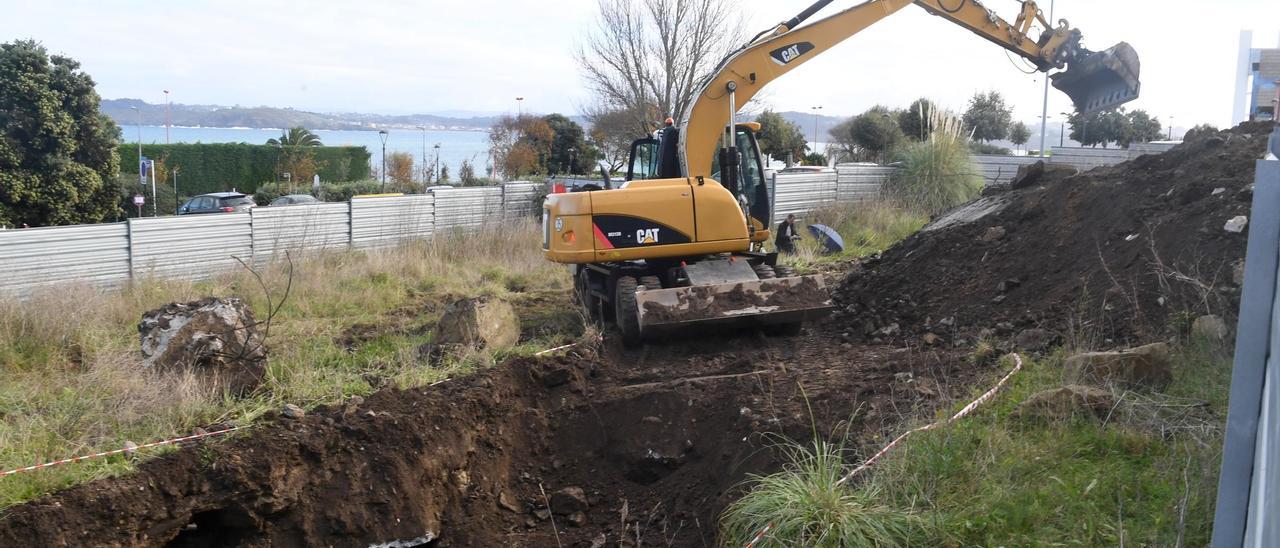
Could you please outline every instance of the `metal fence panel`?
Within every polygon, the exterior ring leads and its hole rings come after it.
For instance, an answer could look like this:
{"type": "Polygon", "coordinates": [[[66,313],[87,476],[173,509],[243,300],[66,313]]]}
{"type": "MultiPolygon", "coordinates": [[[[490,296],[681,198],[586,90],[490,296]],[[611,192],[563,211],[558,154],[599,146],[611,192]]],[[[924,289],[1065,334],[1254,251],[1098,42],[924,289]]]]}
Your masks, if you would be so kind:
{"type": "Polygon", "coordinates": [[[350,202],[351,244],[357,248],[365,248],[391,246],[408,239],[430,237],[434,232],[437,220],[436,211],[437,196],[426,194],[383,197],[353,198],[350,202]]]}
{"type": "Polygon", "coordinates": [[[837,175],[835,171],[815,173],[780,173],[776,175],[774,194],[774,219],[780,219],[790,214],[794,214],[802,219],[807,212],[837,201],[837,175]]]}
{"type": "Polygon", "coordinates": [[[255,260],[261,262],[269,262],[284,255],[286,251],[296,256],[302,253],[344,248],[350,244],[349,204],[344,203],[328,203],[315,205],[255,208],[251,211],[253,227],[253,245],[255,260]]]}
{"type": "Polygon", "coordinates": [[[886,166],[870,165],[843,164],[836,166],[837,180],[837,202],[861,202],[872,201],[880,197],[882,187],[896,170],[896,168],[886,166]]]}
{"type": "Polygon", "coordinates": [[[93,284],[112,285],[130,279],[130,267],[128,225],[124,223],[0,230],[0,290],[19,291],[38,285],[72,281],[86,281],[93,284]]]}
{"type": "Polygon", "coordinates": [[[532,218],[539,213],[540,203],[535,203],[540,185],[526,182],[512,182],[503,185],[503,209],[502,214],[504,219],[532,218]]]}
{"type": "Polygon", "coordinates": [[[1039,157],[996,155],[973,155],[976,172],[981,176],[985,186],[1009,184],[1021,166],[1032,164],[1043,159],[1039,157]]]}
{"type": "Polygon", "coordinates": [[[485,224],[486,220],[499,215],[503,208],[503,189],[499,187],[470,187],[472,188],[440,189],[434,191],[436,202],[436,226],[437,230],[452,229],[475,229],[485,224]]]}
{"type": "Polygon", "coordinates": [[[247,213],[229,213],[136,219],[130,222],[134,276],[152,276],[172,278],[203,279],[215,273],[241,267],[233,256],[251,262],[253,244],[251,215],[247,213]]]}

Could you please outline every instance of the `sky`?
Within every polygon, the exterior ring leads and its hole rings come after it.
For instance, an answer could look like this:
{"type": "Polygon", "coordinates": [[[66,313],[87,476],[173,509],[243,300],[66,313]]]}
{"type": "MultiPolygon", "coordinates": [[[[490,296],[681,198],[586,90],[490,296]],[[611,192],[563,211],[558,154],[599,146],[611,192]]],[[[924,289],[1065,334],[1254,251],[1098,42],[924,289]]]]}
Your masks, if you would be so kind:
{"type": "MultiPolygon", "coordinates": [[[[95,79],[103,98],[137,98],[161,104],[168,88],[175,103],[286,107],[326,112],[490,114],[516,111],[518,95],[525,111],[575,113],[591,102],[572,55],[596,21],[597,0],[468,0],[331,2],[195,1],[0,0],[0,42],[33,37],[53,52],[76,58],[95,79]]],[[[999,89],[1014,107],[1014,117],[1032,123],[1040,119],[1043,75],[1022,73],[1025,64],[956,25],[910,5],[766,87],[760,107],[804,111],[820,105],[824,115],[853,115],[877,103],[900,108],[923,95],[959,112],[976,90],[999,89]]],[[[1065,18],[1084,33],[1084,45],[1097,51],[1122,40],[1134,45],[1142,61],[1142,96],[1131,104],[1181,128],[1204,122],[1224,127],[1230,123],[1240,30],[1254,29],[1254,47],[1276,47],[1280,39],[1280,0],[1064,0],[1055,2],[1054,18],[1065,18]]],[[[751,34],[794,15],[809,4],[810,0],[734,0],[744,11],[751,34]]],[[[1048,108],[1051,126],[1071,106],[1066,96],[1051,88],[1048,108]]],[[[1019,6],[1015,0],[987,0],[984,4],[1011,21],[1019,6]]],[[[857,4],[852,0],[833,2],[820,16],[857,4]]]]}

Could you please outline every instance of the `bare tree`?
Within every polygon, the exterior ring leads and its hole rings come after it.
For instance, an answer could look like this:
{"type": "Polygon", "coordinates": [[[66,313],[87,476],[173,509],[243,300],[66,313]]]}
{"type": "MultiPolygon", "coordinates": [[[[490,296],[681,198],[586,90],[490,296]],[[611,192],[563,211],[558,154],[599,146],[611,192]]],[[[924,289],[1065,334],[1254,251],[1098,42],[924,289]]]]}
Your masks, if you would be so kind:
{"type": "Polygon", "coordinates": [[[645,118],[632,111],[604,106],[585,109],[584,113],[590,123],[589,137],[591,141],[600,152],[600,160],[612,174],[624,168],[630,152],[630,146],[633,140],[646,135],[635,121],[645,118]]]}
{"type": "Polygon", "coordinates": [[[743,24],[733,2],[722,0],[599,0],[599,21],[576,55],[587,83],[607,107],[632,113],[638,133],[651,131],[655,122],[667,116],[680,117],[692,101],[695,94],[724,56],[744,41],[743,24]]]}

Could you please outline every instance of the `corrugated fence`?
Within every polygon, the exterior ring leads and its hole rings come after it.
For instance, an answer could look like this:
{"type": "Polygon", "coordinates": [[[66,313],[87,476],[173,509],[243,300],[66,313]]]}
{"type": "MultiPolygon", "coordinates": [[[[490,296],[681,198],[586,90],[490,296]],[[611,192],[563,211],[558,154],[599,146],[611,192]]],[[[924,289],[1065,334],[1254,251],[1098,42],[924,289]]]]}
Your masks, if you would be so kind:
{"type": "MultiPolygon", "coordinates": [[[[1112,165],[1133,159],[1141,155],[1161,153],[1173,147],[1176,143],[1135,143],[1130,148],[1124,149],[1113,148],[1051,147],[1052,155],[1045,159],[1048,163],[1069,165],[1081,171],[1086,171],[1097,167],[1112,165]]],[[[983,178],[985,185],[1001,185],[1008,184],[1016,174],[1019,167],[1034,163],[1042,158],[1033,156],[976,155],[974,159],[977,171],[983,178]]]]}

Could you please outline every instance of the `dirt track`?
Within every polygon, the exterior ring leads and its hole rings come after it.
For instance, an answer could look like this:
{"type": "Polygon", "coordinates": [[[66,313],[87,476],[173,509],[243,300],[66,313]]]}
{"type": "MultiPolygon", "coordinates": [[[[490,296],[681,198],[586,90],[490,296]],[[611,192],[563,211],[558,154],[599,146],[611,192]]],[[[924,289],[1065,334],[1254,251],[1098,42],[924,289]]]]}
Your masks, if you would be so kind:
{"type": "Polygon", "coordinates": [[[916,407],[948,402],[948,395],[994,377],[992,366],[963,360],[978,337],[993,337],[1003,346],[1024,328],[1043,327],[1060,341],[1077,333],[1095,333],[1099,347],[1177,335],[1179,317],[1202,311],[1233,314],[1238,292],[1229,273],[1244,252],[1245,234],[1225,234],[1221,225],[1231,216],[1247,213],[1253,162],[1266,138],[1261,128],[1243,127],[1189,142],[1169,153],[1071,177],[1054,177],[1006,194],[1008,207],[976,222],[914,236],[875,259],[852,267],[838,293],[842,311],[798,338],[702,335],[628,352],[609,346],[599,355],[517,360],[480,374],[415,391],[383,390],[358,405],[317,410],[300,421],[274,419],[233,440],[186,449],[140,467],[135,475],[83,485],[10,510],[0,521],[0,545],[317,545],[358,546],[399,541],[404,547],[436,538],[439,546],[589,546],[600,538],[615,546],[625,537],[650,545],[705,546],[714,544],[716,517],[746,474],[775,469],[765,432],[805,439],[851,418],[850,430],[859,441],[890,430],[916,407]],[[581,487],[589,505],[583,525],[570,524],[568,515],[543,513],[548,495],[569,486],[581,487]],[[1171,278],[1173,271],[1200,276],[1201,287],[1171,278]],[[992,226],[1002,226],[1008,234],[987,242],[980,238],[992,226]]]}

